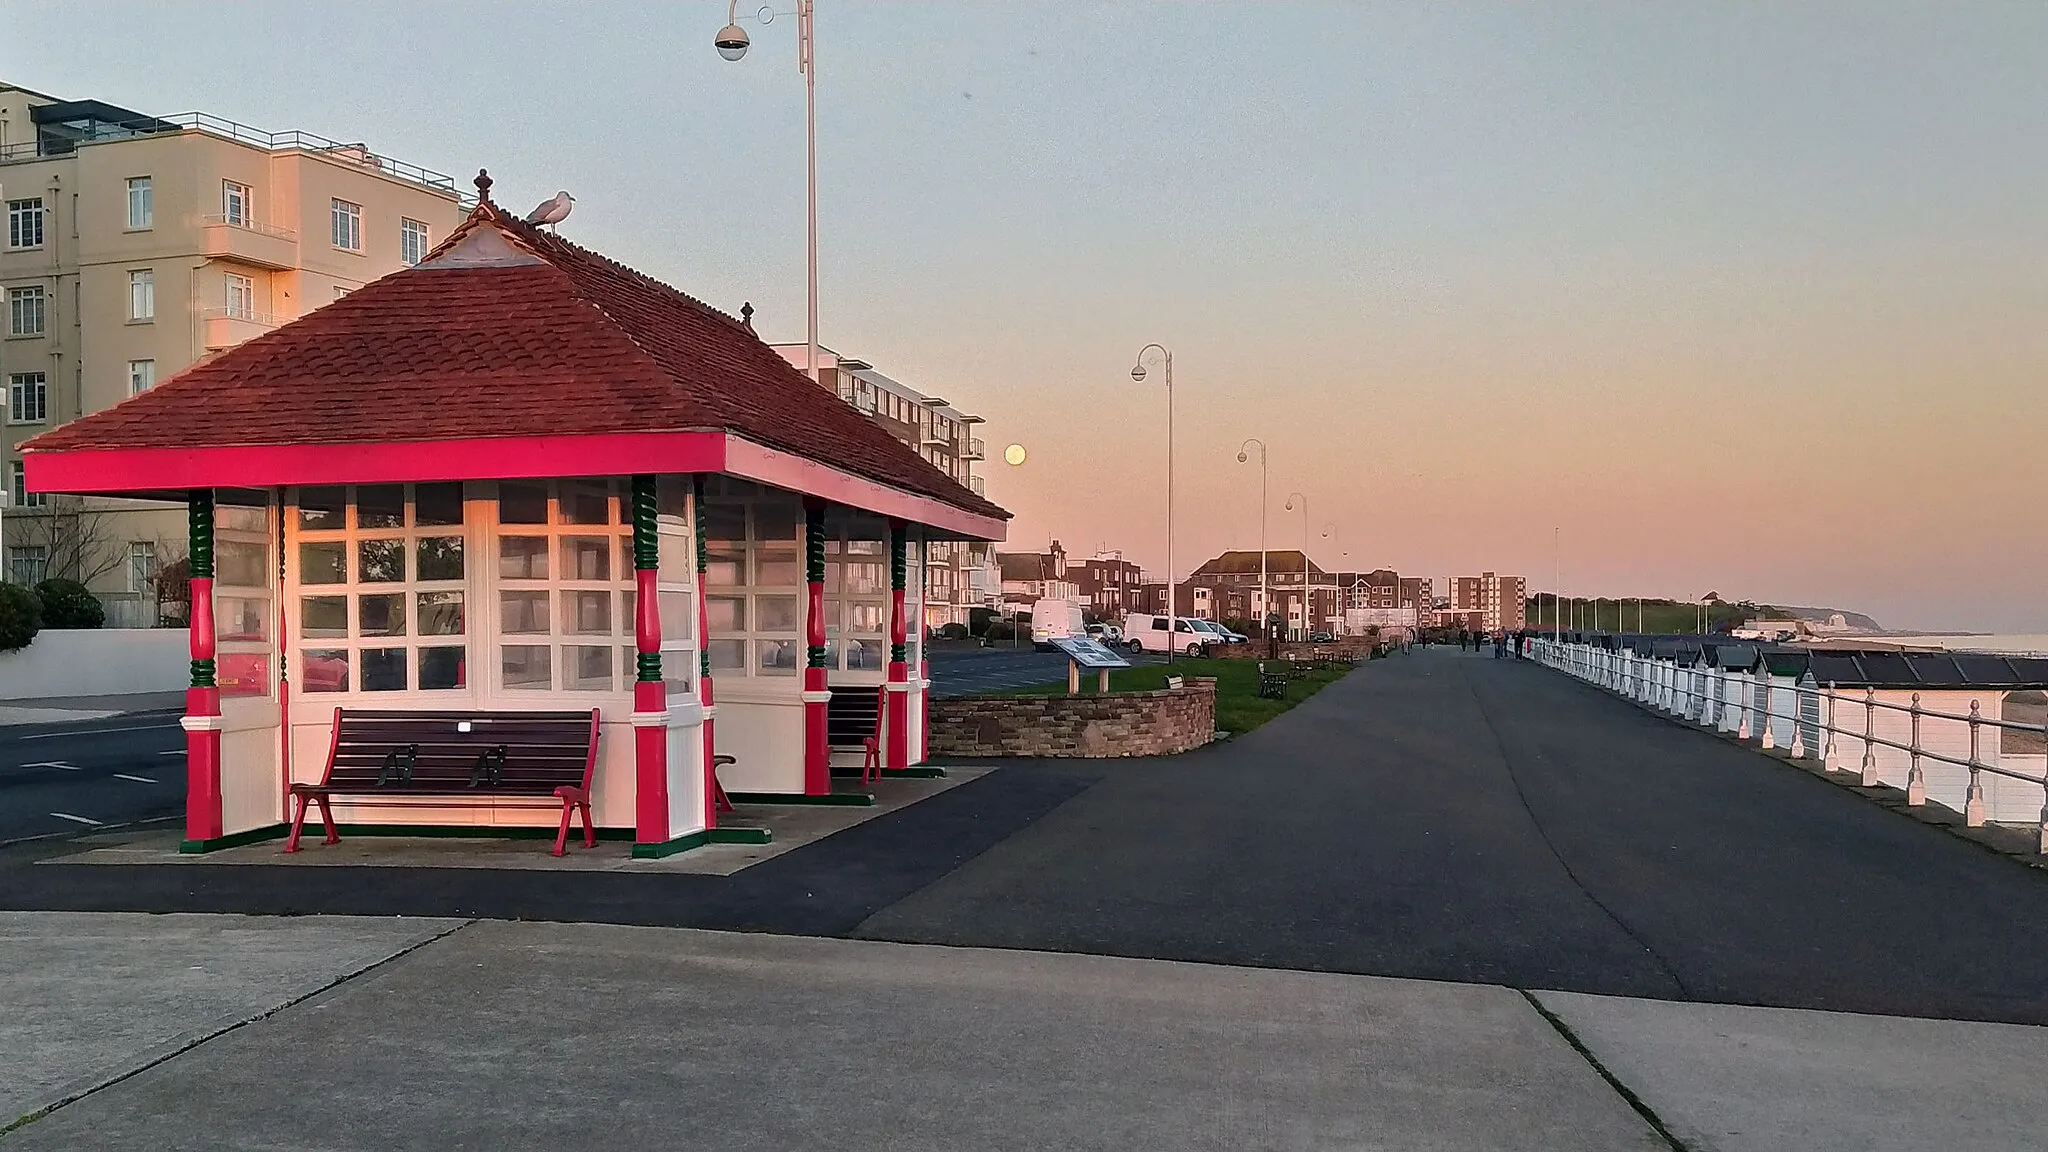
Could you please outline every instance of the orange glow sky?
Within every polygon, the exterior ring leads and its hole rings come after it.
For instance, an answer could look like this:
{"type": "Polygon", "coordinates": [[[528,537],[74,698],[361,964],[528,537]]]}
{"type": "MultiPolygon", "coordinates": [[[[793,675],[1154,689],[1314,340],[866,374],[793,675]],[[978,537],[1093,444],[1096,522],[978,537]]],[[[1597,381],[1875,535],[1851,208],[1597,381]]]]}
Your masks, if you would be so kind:
{"type": "MultiPolygon", "coordinates": [[[[1865,610],[1891,626],[2048,631],[2048,529],[2035,507],[2048,486],[2048,211],[2044,211],[2048,5],[1848,4],[1738,6],[860,4],[821,0],[818,21],[823,342],[987,418],[989,494],[1016,512],[1013,546],[1113,547],[1163,567],[1164,408],[1160,377],[1132,384],[1132,355],[1155,339],[1177,352],[1180,567],[1259,539],[1258,473],[1234,458],[1249,434],[1271,445],[1270,543],[1297,547],[1303,519],[1280,508],[1291,490],[1309,495],[1311,551],[1327,567],[1391,566],[1412,575],[1511,571],[1548,590],[1558,525],[1567,593],[1727,596],[1865,610]],[[1012,440],[1032,450],[1022,469],[999,462],[1012,440]]],[[[768,338],[803,338],[802,91],[789,18],[754,30],[755,54],[735,66],[710,50],[724,3],[263,6],[225,23],[181,4],[93,6],[53,22],[39,6],[0,0],[0,76],[33,88],[167,113],[195,107],[273,129],[304,127],[455,174],[489,165],[508,204],[576,192],[568,235],[731,310],[751,299],[768,338]]]]}

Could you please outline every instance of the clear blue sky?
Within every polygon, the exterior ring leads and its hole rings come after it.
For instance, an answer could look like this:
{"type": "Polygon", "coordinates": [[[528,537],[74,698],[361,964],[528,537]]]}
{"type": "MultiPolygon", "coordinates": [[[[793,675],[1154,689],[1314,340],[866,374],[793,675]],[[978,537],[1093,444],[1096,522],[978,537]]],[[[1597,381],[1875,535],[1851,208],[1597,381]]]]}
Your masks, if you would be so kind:
{"type": "MultiPolygon", "coordinates": [[[[991,462],[990,493],[1018,513],[1014,540],[1122,547],[1154,568],[1163,561],[1160,390],[1128,381],[1130,356],[1148,340],[1177,350],[1182,567],[1258,538],[1257,475],[1233,459],[1247,434],[1273,446],[1269,534],[1275,547],[1299,544],[1304,522],[1280,507],[1291,490],[1309,495],[1311,549],[1323,563],[1439,575],[1493,568],[1551,586],[1553,525],[1563,524],[1567,592],[1729,595],[1861,608],[1892,624],[2048,630],[2048,538],[2036,509],[2048,484],[2047,285],[2048,4],[890,4],[821,0],[819,19],[824,341],[989,418],[988,439],[1033,449],[1022,470],[991,462]]],[[[502,200],[522,208],[564,187],[579,197],[568,235],[731,310],[751,299],[770,338],[802,338],[802,95],[791,15],[751,29],[755,51],[735,66],[711,51],[726,6],[714,3],[0,4],[0,78],[161,113],[197,108],[272,129],[306,128],[465,177],[488,165],[502,200]]]]}

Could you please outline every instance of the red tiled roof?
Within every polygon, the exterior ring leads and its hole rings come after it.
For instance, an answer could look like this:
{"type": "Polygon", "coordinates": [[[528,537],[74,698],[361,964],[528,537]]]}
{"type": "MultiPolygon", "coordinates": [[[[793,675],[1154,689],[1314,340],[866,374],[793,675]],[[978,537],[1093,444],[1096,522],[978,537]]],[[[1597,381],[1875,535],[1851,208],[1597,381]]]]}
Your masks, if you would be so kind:
{"type": "Polygon", "coordinates": [[[983,516],[1008,519],[1009,513],[975,494],[792,366],[739,321],[660,282],[518,220],[487,201],[421,265],[395,273],[186,371],[114,407],[82,417],[23,445],[34,452],[104,449],[356,444],[657,431],[723,431],[983,516]],[[478,266],[440,256],[454,252],[479,229],[495,229],[512,243],[511,259],[478,266]]]}

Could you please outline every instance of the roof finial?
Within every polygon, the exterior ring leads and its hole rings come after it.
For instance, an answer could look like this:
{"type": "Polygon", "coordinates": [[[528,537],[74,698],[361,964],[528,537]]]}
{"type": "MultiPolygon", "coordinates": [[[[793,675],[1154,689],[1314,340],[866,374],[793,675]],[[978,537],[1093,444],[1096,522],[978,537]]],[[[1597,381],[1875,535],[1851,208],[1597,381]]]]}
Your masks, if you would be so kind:
{"type": "Polygon", "coordinates": [[[490,192],[493,182],[486,169],[480,168],[474,183],[478,193],[479,201],[483,203],[490,203],[490,192]]]}
{"type": "Polygon", "coordinates": [[[750,301],[743,303],[741,311],[742,322],[751,333],[753,331],[752,318],[755,310],[750,301]]]}

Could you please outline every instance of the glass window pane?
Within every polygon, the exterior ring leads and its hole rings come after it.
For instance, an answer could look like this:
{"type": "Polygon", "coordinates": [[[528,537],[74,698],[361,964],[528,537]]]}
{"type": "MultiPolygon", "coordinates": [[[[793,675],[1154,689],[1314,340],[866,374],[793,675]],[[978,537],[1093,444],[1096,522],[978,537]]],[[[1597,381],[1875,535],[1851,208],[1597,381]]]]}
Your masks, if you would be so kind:
{"type": "Polygon", "coordinates": [[[344,649],[309,649],[302,652],[302,668],[298,684],[299,691],[312,693],[345,692],[349,687],[349,653],[344,649]]]}
{"type": "Polygon", "coordinates": [[[357,596],[358,636],[402,636],[406,634],[405,596],[401,593],[357,596]]]}
{"type": "Polygon", "coordinates": [[[703,577],[706,587],[736,587],[742,585],[745,566],[745,550],[730,546],[724,546],[714,543],[707,548],[707,561],[703,577]]]}
{"type": "Polygon", "coordinates": [[[878,640],[849,639],[846,643],[846,669],[878,671],[885,669],[886,653],[885,646],[878,640]]]}
{"type": "Polygon", "coordinates": [[[612,673],[612,659],[614,650],[611,646],[575,645],[565,647],[565,674],[564,689],[571,691],[608,691],[613,688],[612,673]]]}
{"type": "Polygon", "coordinates": [[[448,636],[461,635],[465,633],[464,593],[455,591],[417,592],[416,599],[418,634],[424,636],[448,636]]]}
{"type": "Polygon", "coordinates": [[[298,522],[301,530],[338,530],[344,528],[345,488],[336,487],[301,488],[298,495],[298,522]]]}
{"type": "Polygon", "coordinates": [[[357,527],[365,529],[404,528],[405,499],[403,485],[389,485],[362,485],[356,489],[357,527]]]}
{"type": "Polygon", "coordinates": [[[883,607],[880,603],[861,602],[859,603],[847,603],[844,607],[846,627],[849,632],[856,633],[878,634],[882,632],[884,617],[883,607]]]}
{"type": "Polygon", "coordinates": [[[759,673],[763,675],[794,676],[799,666],[801,653],[796,642],[792,640],[762,640],[756,642],[759,660],[759,673]]]}
{"type": "Polygon", "coordinates": [[[562,523],[577,525],[603,525],[611,523],[609,485],[603,481],[566,481],[561,483],[561,500],[562,523]]]}
{"type": "Polygon", "coordinates": [[[708,634],[715,636],[720,634],[745,631],[746,626],[745,599],[741,597],[710,596],[706,600],[707,626],[708,634]]]}
{"type": "Polygon", "coordinates": [[[662,581],[672,583],[694,583],[695,555],[689,536],[673,532],[663,532],[658,537],[658,551],[657,570],[662,581]]]}
{"type": "Polygon", "coordinates": [[[500,482],[498,486],[499,522],[505,524],[547,524],[547,490],[545,484],[507,482],[500,482]]]}
{"type": "Polygon", "coordinates": [[[262,641],[268,639],[269,601],[266,597],[248,597],[224,596],[217,593],[215,598],[216,634],[218,639],[224,641],[262,641]]]}
{"type": "Polygon", "coordinates": [[[360,690],[364,692],[403,691],[407,685],[407,650],[403,648],[364,649],[360,654],[361,666],[360,672],[361,678],[360,690]]]}
{"type": "Polygon", "coordinates": [[[611,635],[611,592],[563,591],[561,595],[561,630],[564,634],[611,635]]]}
{"type": "Polygon", "coordinates": [[[501,579],[545,579],[548,575],[548,540],[543,537],[529,537],[507,536],[499,539],[500,575],[501,579]]]}
{"type": "Polygon", "coordinates": [[[619,632],[637,635],[636,615],[638,602],[637,591],[628,590],[620,593],[620,613],[618,619],[619,632]]]}
{"type": "Polygon", "coordinates": [[[831,669],[841,668],[840,659],[841,645],[836,636],[828,636],[825,648],[825,654],[826,668],[831,669]]]}
{"type": "Polygon", "coordinates": [[[309,596],[301,598],[301,620],[300,632],[303,638],[345,638],[348,634],[346,598],[341,596],[309,596]]]}
{"type": "Polygon", "coordinates": [[[421,648],[418,653],[418,687],[423,690],[439,690],[465,687],[466,648],[458,646],[421,648]]]}
{"type": "Polygon", "coordinates": [[[756,557],[756,585],[766,587],[792,587],[805,584],[801,562],[795,558],[772,557],[763,555],[756,557]]]}
{"type": "Polygon", "coordinates": [[[715,639],[708,642],[707,650],[712,670],[744,670],[746,666],[746,640],[715,639]]]}
{"type": "Polygon", "coordinates": [[[550,666],[550,648],[545,645],[506,645],[501,648],[501,674],[504,687],[508,689],[531,690],[546,690],[551,687],[550,666]]]}
{"type": "Polygon", "coordinates": [[[696,621],[696,611],[694,598],[690,593],[664,590],[657,593],[657,604],[663,641],[691,638],[694,634],[696,621]]]}
{"type": "Polygon", "coordinates": [[[686,500],[690,485],[686,477],[672,475],[664,475],[657,478],[657,516],[683,518],[688,512],[686,500]]]}
{"type": "Polygon", "coordinates": [[[415,579],[420,581],[443,580],[458,580],[463,578],[463,551],[464,541],[461,536],[420,538],[416,543],[415,579]]]}
{"type": "Polygon", "coordinates": [[[270,693],[270,656],[265,653],[221,653],[218,658],[217,683],[222,697],[264,696],[270,693]]]}
{"type": "Polygon", "coordinates": [[[299,582],[308,585],[341,584],[346,582],[345,563],[345,544],[340,541],[324,542],[301,542],[299,582]]]}
{"type": "Polygon", "coordinates": [[[268,588],[270,571],[267,545],[260,543],[241,541],[222,540],[216,542],[215,553],[216,566],[215,571],[217,584],[243,587],[268,588]]]}
{"type": "Polygon", "coordinates": [[[715,543],[742,543],[746,537],[745,506],[737,504],[725,504],[707,501],[702,510],[706,540],[715,543]]]}
{"type": "Polygon", "coordinates": [[[268,535],[270,527],[268,508],[221,504],[216,507],[216,531],[258,533],[268,535]]]}
{"type": "Polygon", "coordinates": [[[843,590],[850,594],[872,594],[885,591],[887,576],[885,565],[871,562],[857,562],[844,565],[843,590]]]}
{"type": "Polygon", "coordinates": [[[562,571],[561,579],[591,581],[610,580],[610,545],[606,537],[563,537],[560,542],[562,571]]]}
{"type": "Polygon", "coordinates": [[[405,580],[405,551],[404,540],[358,540],[358,564],[357,579],[359,583],[399,582],[405,580]]]}
{"type": "Polygon", "coordinates": [[[797,598],[793,596],[757,596],[754,601],[756,631],[773,633],[798,631],[798,617],[797,598]]]}
{"type": "Polygon", "coordinates": [[[501,591],[500,596],[500,631],[507,634],[546,634],[549,630],[548,607],[548,594],[544,591],[501,591]]]}
{"type": "Polygon", "coordinates": [[[795,541],[798,537],[799,526],[803,520],[802,508],[791,505],[769,504],[754,506],[754,539],[760,541],[795,541]]]}
{"type": "Polygon", "coordinates": [[[415,523],[420,526],[444,526],[459,525],[464,522],[464,507],[463,488],[460,483],[417,484],[415,491],[415,523]]]}

